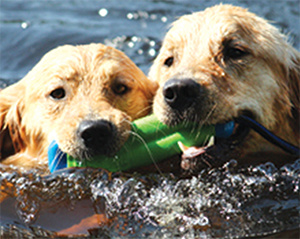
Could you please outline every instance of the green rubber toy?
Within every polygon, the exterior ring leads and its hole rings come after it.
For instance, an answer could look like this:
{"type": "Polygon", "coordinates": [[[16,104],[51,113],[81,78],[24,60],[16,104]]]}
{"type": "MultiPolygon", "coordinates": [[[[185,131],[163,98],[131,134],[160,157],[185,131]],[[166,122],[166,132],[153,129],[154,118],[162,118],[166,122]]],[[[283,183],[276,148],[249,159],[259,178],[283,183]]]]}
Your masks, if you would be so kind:
{"type": "Polygon", "coordinates": [[[91,159],[81,160],[76,159],[68,155],[67,158],[67,167],[83,167],[104,168],[111,172],[124,171],[151,164],[181,153],[183,153],[178,144],[179,141],[188,147],[195,146],[200,146],[207,142],[212,135],[215,135],[215,126],[212,125],[200,127],[198,123],[187,123],[187,122],[174,126],[168,126],[160,122],[154,115],[152,115],[136,120],[132,124],[132,132],[122,148],[118,151],[114,157],[108,157],[101,155],[95,157],[91,159]]]}

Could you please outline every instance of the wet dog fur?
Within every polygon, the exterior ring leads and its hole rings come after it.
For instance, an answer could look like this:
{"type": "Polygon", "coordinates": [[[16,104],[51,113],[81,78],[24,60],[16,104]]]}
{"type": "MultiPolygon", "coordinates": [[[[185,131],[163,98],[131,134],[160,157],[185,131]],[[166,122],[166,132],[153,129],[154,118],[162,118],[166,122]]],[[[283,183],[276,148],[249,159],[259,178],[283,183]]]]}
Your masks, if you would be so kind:
{"type": "MultiPolygon", "coordinates": [[[[198,121],[200,126],[228,122],[241,115],[246,114],[254,119],[281,138],[299,147],[299,91],[300,53],[290,45],[284,35],[276,28],[260,17],[242,8],[229,5],[218,5],[202,11],[183,16],[173,23],[165,37],[159,54],[150,70],[149,78],[158,82],[160,86],[154,100],[154,113],[166,124],[173,125],[183,121],[198,121]]],[[[278,161],[280,159],[289,160],[293,158],[268,142],[255,132],[249,131],[235,147],[233,137],[225,151],[215,146],[205,150],[211,154],[202,159],[182,161],[181,166],[187,170],[199,170],[198,165],[205,161],[211,166],[218,160],[229,159],[234,156],[241,162],[252,163],[254,159],[259,162],[266,160],[278,161]],[[226,155],[222,154],[226,151],[226,155]]]]}
{"type": "Polygon", "coordinates": [[[20,81],[0,91],[0,155],[1,163],[14,165],[27,169],[38,168],[47,172],[47,151],[50,143],[55,139],[61,150],[75,157],[90,157],[97,153],[110,155],[114,153],[128,137],[130,128],[130,121],[146,115],[151,111],[152,98],[157,88],[157,84],[148,80],[141,70],[123,53],[113,48],[99,44],[77,46],[65,45],[48,52],[35,67],[20,81]]]}

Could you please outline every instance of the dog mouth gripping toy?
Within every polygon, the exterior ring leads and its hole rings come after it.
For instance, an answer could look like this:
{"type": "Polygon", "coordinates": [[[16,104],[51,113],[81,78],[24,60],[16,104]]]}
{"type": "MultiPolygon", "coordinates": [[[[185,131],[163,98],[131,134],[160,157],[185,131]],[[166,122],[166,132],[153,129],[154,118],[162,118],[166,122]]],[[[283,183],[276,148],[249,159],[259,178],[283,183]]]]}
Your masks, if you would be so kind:
{"type": "Polygon", "coordinates": [[[209,140],[212,136],[224,138],[228,137],[233,133],[234,127],[234,122],[232,121],[224,124],[212,125],[204,125],[200,127],[196,122],[184,122],[175,126],[168,126],[160,122],[153,114],[136,120],[132,123],[132,127],[129,138],[119,151],[114,155],[110,157],[103,155],[99,155],[89,159],[76,159],[71,156],[66,154],[60,150],[57,142],[53,141],[50,145],[48,152],[49,164],[50,171],[53,172],[59,169],[69,167],[84,167],[103,168],[112,172],[123,171],[149,165],[164,160],[177,154],[181,154],[183,150],[183,146],[187,147],[196,146],[201,146],[207,144],[209,140]]]}
{"type": "Polygon", "coordinates": [[[56,141],[51,142],[48,150],[49,168],[51,172],[68,167],[85,167],[102,168],[112,172],[116,172],[129,170],[159,162],[163,160],[182,153],[186,148],[194,146],[202,146],[209,147],[207,145],[212,137],[226,139],[233,135],[238,127],[240,126],[255,130],[260,135],[287,152],[294,155],[299,155],[299,148],[293,146],[274,135],[261,125],[252,119],[245,116],[237,118],[232,121],[223,124],[211,125],[205,125],[199,126],[198,122],[183,122],[174,126],[168,126],[159,121],[154,114],[136,120],[132,123],[132,127],[129,138],[118,152],[112,156],[98,155],[92,158],[86,159],[77,159],[61,151],[56,141]]]}

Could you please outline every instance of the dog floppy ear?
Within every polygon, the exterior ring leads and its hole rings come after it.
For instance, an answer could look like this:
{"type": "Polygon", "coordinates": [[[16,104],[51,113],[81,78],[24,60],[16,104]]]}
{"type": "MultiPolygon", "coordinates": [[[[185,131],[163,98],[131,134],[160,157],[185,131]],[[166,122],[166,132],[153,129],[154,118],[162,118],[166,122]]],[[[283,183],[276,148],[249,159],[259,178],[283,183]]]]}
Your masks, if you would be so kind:
{"type": "Polygon", "coordinates": [[[18,83],[8,87],[0,92],[0,161],[1,161],[13,154],[20,151],[24,146],[24,142],[22,139],[22,130],[21,126],[22,112],[24,107],[23,98],[24,100],[25,87],[22,83],[18,83]]]}
{"type": "Polygon", "coordinates": [[[297,125],[294,125],[299,137],[300,131],[300,81],[300,53],[296,51],[295,50],[295,54],[292,59],[292,64],[289,68],[289,73],[288,77],[289,85],[289,90],[290,100],[293,106],[292,109],[293,122],[297,125]]]}

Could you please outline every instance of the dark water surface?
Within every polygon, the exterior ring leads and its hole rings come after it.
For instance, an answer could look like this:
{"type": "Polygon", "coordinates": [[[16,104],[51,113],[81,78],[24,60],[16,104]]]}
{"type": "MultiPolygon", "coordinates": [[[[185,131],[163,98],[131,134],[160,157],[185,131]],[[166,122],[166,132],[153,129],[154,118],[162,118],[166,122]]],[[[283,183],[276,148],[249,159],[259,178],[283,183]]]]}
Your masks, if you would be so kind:
{"type": "MultiPolygon", "coordinates": [[[[0,203],[1,229],[1,238],[19,238],[54,237],[68,235],[85,238],[240,238],[256,238],[266,236],[270,238],[298,237],[299,220],[300,160],[277,169],[271,162],[256,167],[240,168],[229,164],[221,169],[205,170],[192,179],[177,179],[167,175],[109,175],[103,171],[87,169],[77,170],[69,169],[43,178],[37,171],[20,173],[17,169],[0,167],[1,197],[8,196],[0,203]]],[[[4,87],[22,78],[39,60],[44,54],[58,45],[67,44],[85,44],[93,42],[101,42],[122,50],[146,73],[156,55],[167,27],[178,16],[200,10],[218,3],[219,1],[198,1],[190,0],[158,1],[152,0],[136,1],[70,1],[32,1],[0,0],[0,87],[4,87]]],[[[222,1],[245,7],[257,14],[270,20],[285,33],[289,33],[289,38],[296,48],[300,50],[300,1],[269,0],[261,1],[241,0],[239,1],[222,1]]]]}

